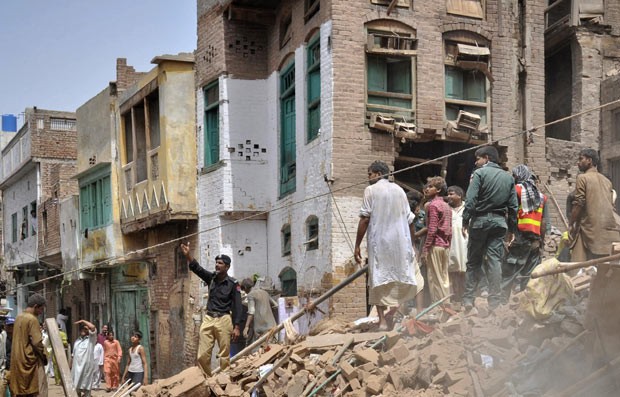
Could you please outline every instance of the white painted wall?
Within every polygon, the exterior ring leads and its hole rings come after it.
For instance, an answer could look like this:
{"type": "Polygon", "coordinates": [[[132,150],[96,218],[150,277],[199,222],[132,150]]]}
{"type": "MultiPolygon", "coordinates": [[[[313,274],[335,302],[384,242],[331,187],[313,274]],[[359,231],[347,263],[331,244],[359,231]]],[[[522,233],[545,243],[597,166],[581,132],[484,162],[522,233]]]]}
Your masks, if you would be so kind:
{"type": "MultiPolygon", "coordinates": [[[[279,287],[278,275],[282,268],[290,265],[298,271],[298,287],[318,287],[324,272],[332,272],[332,249],[342,249],[331,245],[331,230],[334,225],[332,202],[324,176],[331,177],[332,135],[332,62],[328,39],[331,34],[331,21],[321,26],[321,134],[311,142],[306,142],[307,107],[306,46],[302,46],[295,50],[296,92],[297,187],[295,192],[279,199],[279,142],[280,120],[279,97],[279,72],[275,71],[266,80],[239,80],[220,77],[220,157],[223,166],[199,176],[198,186],[200,242],[200,253],[196,255],[210,268],[216,254],[224,252],[233,258],[232,274],[240,278],[256,273],[269,276],[279,287]],[[223,211],[270,211],[267,221],[246,221],[223,226],[231,221],[220,218],[223,211]],[[306,251],[306,221],[312,215],[319,217],[319,250],[306,251]],[[290,222],[292,238],[291,256],[281,257],[281,228],[290,222]],[[252,247],[251,255],[244,251],[246,246],[252,247]]],[[[197,90],[197,112],[199,169],[203,167],[204,127],[203,90],[197,90]]]]}
{"type": "MultiPolygon", "coordinates": [[[[75,195],[64,199],[60,201],[60,217],[61,249],[63,265],[63,271],[70,272],[78,268],[78,244],[80,231],[79,216],[79,196],[75,195]]],[[[70,274],[66,277],[71,278],[74,274],[70,274]]]]}
{"type": "Polygon", "coordinates": [[[37,235],[32,236],[30,230],[30,219],[28,219],[28,237],[21,241],[21,226],[23,221],[22,208],[28,205],[28,214],[30,211],[30,203],[37,201],[38,194],[37,181],[37,166],[33,164],[28,171],[11,185],[6,187],[3,193],[3,219],[4,253],[6,262],[8,267],[37,262],[37,235]],[[17,213],[17,240],[14,244],[12,241],[12,214],[17,213]]]}

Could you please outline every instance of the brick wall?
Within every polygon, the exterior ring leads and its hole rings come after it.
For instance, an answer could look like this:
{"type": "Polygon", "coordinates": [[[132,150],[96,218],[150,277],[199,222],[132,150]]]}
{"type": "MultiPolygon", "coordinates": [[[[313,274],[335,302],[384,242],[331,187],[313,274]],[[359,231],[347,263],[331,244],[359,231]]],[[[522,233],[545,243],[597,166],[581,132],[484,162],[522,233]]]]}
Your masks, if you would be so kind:
{"type": "MultiPolygon", "coordinates": [[[[417,125],[423,128],[441,130],[444,125],[444,67],[443,41],[445,33],[463,29],[481,36],[491,45],[490,66],[495,80],[492,85],[490,128],[493,139],[505,138],[521,130],[544,123],[544,32],[543,19],[545,2],[541,0],[527,1],[521,9],[517,4],[488,0],[484,20],[447,15],[445,2],[414,2],[410,9],[395,8],[388,17],[387,7],[372,5],[369,0],[322,1],[320,12],[308,22],[303,21],[303,1],[282,2],[274,11],[276,16],[265,25],[255,26],[227,20],[221,16],[221,9],[206,7],[204,1],[199,4],[197,75],[197,90],[219,74],[228,72],[233,79],[266,79],[265,100],[255,106],[264,110],[268,119],[265,126],[257,126],[260,133],[272,136],[278,132],[278,70],[293,59],[296,63],[297,147],[297,176],[304,179],[294,194],[283,199],[270,198],[276,210],[270,213],[267,228],[269,244],[269,265],[278,268],[289,261],[300,273],[307,261],[302,249],[288,257],[279,257],[279,234],[283,223],[291,223],[293,242],[304,235],[302,220],[310,213],[320,213],[329,234],[325,239],[329,249],[316,260],[328,260],[332,271],[323,275],[321,284],[325,289],[341,280],[350,272],[351,249],[349,245],[354,238],[363,189],[366,185],[366,168],[372,161],[380,159],[392,164],[401,143],[388,134],[370,132],[365,124],[366,35],[364,23],[381,19],[397,21],[416,29],[418,44],[415,60],[417,125]],[[304,56],[302,44],[321,26],[321,145],[304,144],[305,116],[304,56]],[[329,199],[319,212],[310,203],[303,209],[294,209],[286,206],[325,192],[325,183],[316,177],[324,174],[334,179],[335,203],[329,199]],[[264,52],[244,55],[244,37],[254,34],[254,45],[267,41],[266,69],[264,52]],[[289,15],[291,19],[291,38],[282,46],[280,30],[289,15]],[[225,45],[225,54],[211,50],[225,45]],[[521,96],[520,85],[528,92],[528,96],[521,96]],[[521,25],[527,26],[527,32],[521,32],[521,25]],[[213,55],[206,63],[206,54],[213,55]]],[[[199,183],[199,197],[221,191],[223,202],[210,204],[208,199],[201,202],[201,229],[218,225],[218,221],[212,218],[214,211],[231,200],[227,195],[232,171],[226,167],[203,177],[199,183]]],[[[538,169],[544,170],[544,146],[540,144],[526,147],[522,136],[516,136],[500,142],[508,148],[509,166],[530,159],[538,169]]],[[[334,313],[355,317],[365,314],[365,306],[353,303],[365,300],[365,284],[361,281],[339,293],[331,302],[334,313]]],[[[221,106],[221,136],[230,144],[243,129],[227,127],[227,118],[237,121],[241,114],[227,114],[228,105],[221,106]]],[[[215,231],[201,239],[202,248],[212,250],[222,246],[222,231],[215,231]]],[[[277,175],[277,157],[269,157],[268,166],[277,175]]],[[[202,112],[199,104],[197,113],[200,132],[202,112]]],[[[249,197],[254,191],[246,186],[242,191],[249,197]]],[[[277,146],[267,149],[277,154],[277,146]]],[[[221,2],[212,1],[207,4],[213,6],[221,2]]]]}
{"type": "Polygon", "coordinates": [[[204,86],[213,80],[220,74],[226,70],[225,65],[225,55],[224,22],[221,8],[217,6],[208,9],[208,1],[198,1],[198,9],[197,45],[195,62],[196,74],[196,87],[199,88],[204,86]]]}
{"type": "MultiPolygon", "coordinates": [[[[156,364],[156,377],[165,378],[179,372],[179,369],[194,364],[198,329],[192,320],[193,308],[188,297],[197,295],[192,289],[198,284],[187,268],[185,261],[177,263],[176,252],[179,243],[171,241],[196,232],[196,222],[189,222],[180,224],[171,223],[150,229],[142,233],[126,235],[126,250],[132,250],[148,247],[156,247],[149,250],[145,255],[155,259],[151,266],[151,278],[149,282],[149,300],[151,315],[152,359],[156,364]],[[182,266],[187,271],[183,274],[177,274],[177,266],[182,266]]],[[[197,246],[196,236],[187,238],[191,246],[197,246]]]]}
{"type": "Polygon", "coordinates": [[[116,69],[116,86],[118,90],[124,90],[139,80],[142,76],[146,74],[145,72],[136,72],[134,67],[127,64],[127,58],[117,58],[116,69]]]}

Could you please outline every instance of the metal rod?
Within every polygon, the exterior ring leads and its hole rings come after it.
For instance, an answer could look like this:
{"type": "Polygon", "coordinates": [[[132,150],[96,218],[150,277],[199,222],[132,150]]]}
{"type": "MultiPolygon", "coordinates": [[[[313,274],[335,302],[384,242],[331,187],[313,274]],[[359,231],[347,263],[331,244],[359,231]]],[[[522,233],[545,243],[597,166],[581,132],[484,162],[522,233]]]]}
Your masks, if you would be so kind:
{"type": "MultiPolygon", "coordinates": [[[[352,282],[360,276],[364,274],[368,271],[368,265],[365,265],[352,274],[322,295],[313,302],[312,303],[313,306],[317,306],[321,303],[329,298],[352,282]]],[[[252,352],[255,348],[259,346],[267,340],[273,335],[284,329],[284,322],[278,324],[273,331],[268,332],[251,344],[242,350],[230,359],[230,365],[244,356],[252,352]]],[[[305,306],[303,309],[296,313],[287,320],[293,322],[297,320],[307,313],[308,310],[305,306]]],[[[222,371],[220,366],[211,372],[214,375],[222,371]]]]}
{"type": "Polygon", "coordinates": [[[577,262],[565,264],[561,263],[555,268],[544,271],[538,271],[534,270],[530,277],[534,279],[540,277],[562,273],[572,270],[586,267],[598,265],[607,262],[620,259],[620,253],[616,254],[581,262],[577,262]]]}

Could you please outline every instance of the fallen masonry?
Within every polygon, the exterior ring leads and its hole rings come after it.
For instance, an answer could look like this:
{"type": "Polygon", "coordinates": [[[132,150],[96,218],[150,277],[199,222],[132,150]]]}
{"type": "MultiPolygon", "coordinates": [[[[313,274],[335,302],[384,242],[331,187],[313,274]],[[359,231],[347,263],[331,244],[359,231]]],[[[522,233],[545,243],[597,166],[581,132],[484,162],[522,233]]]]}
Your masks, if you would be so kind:
{"type": "MultiPolygon", "coordinates": [[[[597,396],[614,395],[619,352],[593,348],[593,340],[600,344],[610,343],[609,327],[597,319],[592,327],[586,308],[591,284],[602,278],[607,284],[602,287],[615,290],[616,271],[607,265],[596,270],[592,268],[571,277],[563,273],[541,278],[545,283],[529,283],[527,289],[514,295],[511,301],[490,314],[484,299],[477,298],[475,310],[468,312],[437,307],[417,320],[408,316],[401,319],[393,332],[374,332],[368,322],[346,324],[334,319],[325,319],[304,339],[288,345],[278,344],[263,345],[257,352],[238,359],[228,370],[206,379],[196,366],[175,376],[141,388],[135,395],[144,397],[165,396],[307,396],[470,396],[474,397],[539,395],[550,396],[597,396]]],[[[614,323],[619,324],[618,315],[614,314],[614,323]]]]}

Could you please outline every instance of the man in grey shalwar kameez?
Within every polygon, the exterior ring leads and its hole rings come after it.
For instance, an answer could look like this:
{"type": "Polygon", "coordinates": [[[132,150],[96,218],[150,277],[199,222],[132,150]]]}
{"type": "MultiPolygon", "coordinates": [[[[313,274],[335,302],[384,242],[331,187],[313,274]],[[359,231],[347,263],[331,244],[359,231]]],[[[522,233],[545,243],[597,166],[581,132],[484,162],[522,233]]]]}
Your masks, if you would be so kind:
{"type": "Polygon", "coordinates": [[[80,328],[80,337],[75,341],[73,351],[73,358],[71,371],[72,377],[73,385],[79,397],[91,397],[92,377],[99,374],[99,369],[94,360],[94,349],[97,342],[97,331],[95,326],[91,323],[85,320],[78,320],[75,324],[82,325],[80,328]]]}
{"type": "Polygon", "coordinates": [[[384,162],[374,161],[368,169],[368,176],[370,185],[364,190],[364,198],[360,213],[355,249],[355,258],[357,263],[361,263],[361,252],[360,245],[367,231],[368,235],[367,243],[369,270],[369,304],[377,306],[380,329],[388,329],[384,310],[388,307],[398,307],[403,303],[414,298],[418,290],[416,281],[415,258],[411,239],[414,216],[410,209],[406,195],[402,188],[395,184],[388,181],[389,168],[384,162]]]}

